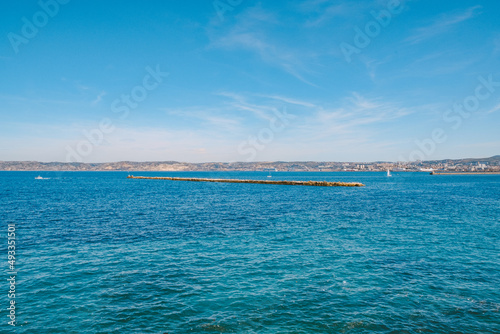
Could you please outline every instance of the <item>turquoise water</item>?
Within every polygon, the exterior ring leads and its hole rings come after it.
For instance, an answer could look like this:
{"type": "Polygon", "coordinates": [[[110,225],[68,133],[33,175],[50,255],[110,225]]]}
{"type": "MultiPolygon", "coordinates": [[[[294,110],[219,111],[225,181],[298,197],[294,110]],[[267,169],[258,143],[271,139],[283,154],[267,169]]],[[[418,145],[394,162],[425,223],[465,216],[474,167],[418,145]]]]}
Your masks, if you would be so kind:
{"type": "MultiPolygon", "coordinates": [[[[7,255],[7,224],[15,224],[17,242],[16,313],[17,327],[7,325],[8,283],[0,297],[2,316],[0,332],[39,333],[500,333],[500,176],[431,176],[426,173],[395,173],[390,179],[383,173],[273,173],[273,179],[359,181],[367,185],[362,188],[310,187],[249,184],[232,184],[126,179],[127,172],[0,172],[0,216],[3,229],[0,251],[7,255]],[[50,180],[34,180],[39,173],[50,180]]],[[[267,173],[137,173],[133,175],[267,179],[267,173]]],[[[8,278],[6,261],[2,281],[8,278]]]]}

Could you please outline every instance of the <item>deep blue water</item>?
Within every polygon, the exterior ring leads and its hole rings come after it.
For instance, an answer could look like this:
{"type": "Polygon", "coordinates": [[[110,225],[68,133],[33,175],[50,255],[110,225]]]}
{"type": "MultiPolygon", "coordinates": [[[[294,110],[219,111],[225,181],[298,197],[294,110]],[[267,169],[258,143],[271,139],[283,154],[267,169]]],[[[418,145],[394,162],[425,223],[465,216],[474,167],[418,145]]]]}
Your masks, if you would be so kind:
{"type": "MultiPolygon", "coordinates": [[[[126,179],[127,172],[0,172],[1,239],[0,250],[5,261],[0,279],[7,283],[7,224],[15,224],[17,241],[16,314],[18,333],[455,333],[500,333],[500,176],[431,176],[426,173],[395,173],[390,179],[383,173],[273,173],[273,179],[360,181],[367,185],[362,188],[314,187],[248,184],[232,184],[126,179]],[[51,179],[34,180],[38,174],[51,179]]],[[[266,179],[267,173],[137,173],[134,175],[148,175],[266,179]]],[[[0,333],[14,330],[7,325],[8,286],[5,282],[0,299],[2,312],[0,333]]]]}

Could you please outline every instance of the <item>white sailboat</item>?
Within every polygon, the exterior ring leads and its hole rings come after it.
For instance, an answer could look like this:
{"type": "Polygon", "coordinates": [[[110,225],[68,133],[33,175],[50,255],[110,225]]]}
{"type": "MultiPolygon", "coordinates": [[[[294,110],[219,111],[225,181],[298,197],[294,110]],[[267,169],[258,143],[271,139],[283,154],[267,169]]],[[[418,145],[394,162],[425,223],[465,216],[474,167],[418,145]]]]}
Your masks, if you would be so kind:
{"type": "Polygon", "coordinates": [[[389,169],[387,171],[387,177],[391,177],[392,176],[389,169]]]}

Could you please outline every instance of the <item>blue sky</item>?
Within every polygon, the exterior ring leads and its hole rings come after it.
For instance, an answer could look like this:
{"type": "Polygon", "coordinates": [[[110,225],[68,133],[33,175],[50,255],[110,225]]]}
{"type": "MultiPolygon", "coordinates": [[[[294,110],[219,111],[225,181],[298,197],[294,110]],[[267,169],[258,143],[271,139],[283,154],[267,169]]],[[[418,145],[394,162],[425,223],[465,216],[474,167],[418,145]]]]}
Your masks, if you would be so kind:
{"type": "Polygon", "coordinates": [[[0,14],[0,113],[0,160],[76,161],[97,162],[130,160],[141,161],[251,161],[302,160],[331,161],[424,160],[445,158],[484,157],[500,154],[500,5],[499,1],[385,1],[337,1],[333,0],[275,1],[228,0],[212,1],[111,1],[44,0],[2,3],[0,14]]]}

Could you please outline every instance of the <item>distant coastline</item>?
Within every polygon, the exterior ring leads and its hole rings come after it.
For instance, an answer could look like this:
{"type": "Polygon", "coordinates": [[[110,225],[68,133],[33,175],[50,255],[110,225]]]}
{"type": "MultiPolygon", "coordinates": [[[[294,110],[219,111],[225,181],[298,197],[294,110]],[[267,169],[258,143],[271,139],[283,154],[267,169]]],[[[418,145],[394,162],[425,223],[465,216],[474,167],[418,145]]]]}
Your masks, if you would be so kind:
{"type": "Polygon", "coordinates": [[[127,161],[102,163],[60,162],[14,161],[0,161],[0,171],[111,171],[126,171],[130,172],[149,171],[159,172],[192,171],[206,172],[227,171],[253,171],[276,172],[284,171],[293,172],[338,172],[342,171],[363,172],[385,172],[389,170],[396,172],[421,172],[450,173],[500,173],[500,154],[487,158],[451,159],[408,162],[392,162],[380,161],[372,162],[296,161],[269,161],[247,162],[215,162],[193,163],[173,161],[159,161],[141,162],[127,161]]]}

